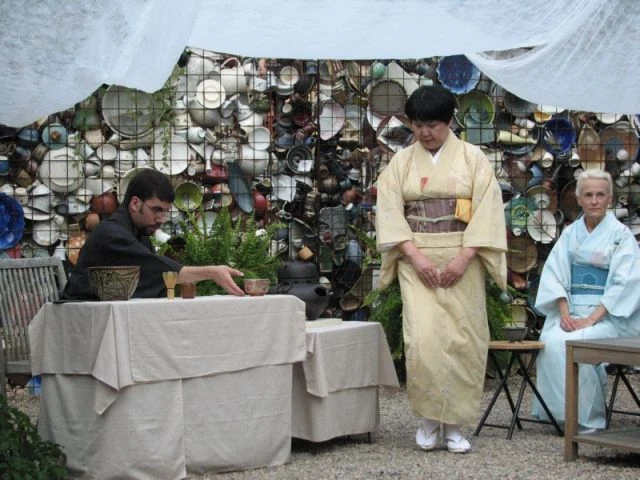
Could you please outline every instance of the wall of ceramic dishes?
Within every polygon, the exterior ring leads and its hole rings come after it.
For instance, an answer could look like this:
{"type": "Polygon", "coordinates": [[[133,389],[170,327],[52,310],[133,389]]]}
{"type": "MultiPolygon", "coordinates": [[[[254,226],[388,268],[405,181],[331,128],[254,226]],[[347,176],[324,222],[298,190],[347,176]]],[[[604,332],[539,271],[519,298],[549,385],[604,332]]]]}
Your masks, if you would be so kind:
{"type": "Polygon", "coordinates": [[[104,86],[88,98],[66,111],[54,113],[18,130],[0,125],[0,256],[14,258],[57,254],[72,268],[86,236],[102,218],[116,210],[131,177],[141,168],[155,168],[169,175],[175,185],[176,199],[171,217],[155,237],[162,242],[177,233],[184,214],[202,209],[210,222],[223,205],[231,209],[234,218],[253,214],[261,223],[284,222],[289,233],[274,241],[273,252],[284,260],[296,259],[315,263],[320,281],[332,286],[333,296],[324,316],[363,318],[362,299],[376,284],[374,267],[363,268],[367,249],[362,235],[374,238],[375,180],[395,151],[411,143],[411,131],[403,110],[406,99],[419,85],[440,83],[456,95],[459,105],[452,128],[463,139],[482,146],[502,187],[509,245],[509,282],[518,289],[534,291],[541,266],[563,227],[580,215],[574,196],[576,175],[584,168],[606,168],[615,177],[615,212],[636,234],[640,234],[638,140],[639,115],[628,113],[601,113],[565,110],[559,106],[538,105],[521,99],[489,80],[462,56],[408,60],[337,61],[245,58],[198,49],[186,49],[163,90],[150,94],[115,85],[104,86]]]}

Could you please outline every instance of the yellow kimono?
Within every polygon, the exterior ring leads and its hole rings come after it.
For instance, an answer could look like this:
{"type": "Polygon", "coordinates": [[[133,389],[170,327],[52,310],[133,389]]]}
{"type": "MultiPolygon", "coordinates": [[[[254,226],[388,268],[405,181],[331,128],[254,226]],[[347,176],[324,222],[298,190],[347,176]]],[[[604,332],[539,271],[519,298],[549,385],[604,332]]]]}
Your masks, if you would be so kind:
{"type": "Polygon", "coordinates": [[[438,161],[435,165],[429,152],[417,143],[397,152],[377,180],[376,236],[378,249],[382,252],[381,288],[386,287],[397,274],[400,282],[403,305],[403,330],[406,358],[408,398],[412,409],[418,416],[456,425],[473,425],[477,420],[483,388],[489,336],[485,300],[485,268],[501,288],[506,288],[506,232],[501,192],[492,168],[480,148],[459,140],[451,131],[441,149],[438,161]],[[405,218],[405,202],[430,198],[447,198],[462,199],[461,205],[471,205],[471,216],[464,230],[439,233],[414,233],[405,218]],[[403,259],[397,245],[411,239],[422,253],[441,269],[464,247],[476,247],[477,252],[460,281],[452,288],[429,288],[420,279],[409,262],[403,259]]]}

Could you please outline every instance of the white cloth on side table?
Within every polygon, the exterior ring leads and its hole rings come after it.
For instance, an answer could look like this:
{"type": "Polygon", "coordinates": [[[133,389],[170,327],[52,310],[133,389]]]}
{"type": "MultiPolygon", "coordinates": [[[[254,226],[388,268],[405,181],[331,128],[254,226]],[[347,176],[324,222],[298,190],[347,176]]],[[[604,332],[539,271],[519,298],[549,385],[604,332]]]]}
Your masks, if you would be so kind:
{"type": "Polygon", "coordinates": [[[379,406],[378,389],[380,385],[395,388],[400,388],[384,331],[378,322],[345,321],[339,324],[306,329],[307,358],[303,363],[294,365],[292,437],[318,442],[341,436],[377,432],[379,424],[379,406]]]}

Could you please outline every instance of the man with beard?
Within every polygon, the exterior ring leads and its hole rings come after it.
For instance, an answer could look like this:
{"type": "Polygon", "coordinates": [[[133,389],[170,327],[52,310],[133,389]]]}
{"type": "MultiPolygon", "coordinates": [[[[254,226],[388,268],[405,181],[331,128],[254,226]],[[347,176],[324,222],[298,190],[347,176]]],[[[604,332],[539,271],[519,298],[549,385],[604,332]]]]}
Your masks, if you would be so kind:
{"type": "Polygon", "coordinates": [[[71,300],[98,300],[96,294],[90,285],[88,277],[88,267],[100,266],[137,265],[141,267],[139,282],[132,298],[152,298],[166,296],[166,291],[162,273],[168,271],[178,271],[177,284],[190,283],[208,279],[212,280],[225,289],[231,295],[245,295],[233,280],[233,276],[241,276],[242,272],[225,265],[191,266],[184,266],[172,259],[156,254],[149,237],[163,224],[170,211],[175,196],[173,188],[167,176],[155,169],[144,169],[129,182],[124,200],[116,212],[102,222],[93,230],[82,248],[75,268],[72,273],[60,298],[71,300]]]}

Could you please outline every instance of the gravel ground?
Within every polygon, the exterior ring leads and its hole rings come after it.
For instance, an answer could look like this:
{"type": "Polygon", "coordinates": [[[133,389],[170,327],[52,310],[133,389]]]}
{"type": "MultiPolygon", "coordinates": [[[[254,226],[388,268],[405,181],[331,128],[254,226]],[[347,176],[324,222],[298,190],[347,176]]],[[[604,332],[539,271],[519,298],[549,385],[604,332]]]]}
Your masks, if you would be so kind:
{"type": "MultiPolygon", "coordinates": [[[[190,476],[195,480],[316,479],[484,479],[611,479],[619,480],[640,478],[640,454],[615,451],[610,449],[580,444],[578,461],[566,463],[563,459],[563,438],[558,436],[552,426],[525,422],[522,431],[515,430],[512,440],[506,440],[506,430],[488,427],[483,428],[478,437],[472,437],[473,428],[469,427],[466,431],[472,443],[473,451],[465,455],[449,454],[445,448],[430,452],[420,451],[413,442],[417,423],[408,406],[405,388],[397,392],[381,391],[381,426],[378,438],[372,444],[361,438],[342,438],[320,443],[307,442],[293,439],[291,460],[284,466],[236,472],[190,476]]],[[[12,389],[7,392],[10,403],[26,411],[33,420],[37,418],[39,406],[38,398],[28,395],[21,389],[12,389]]],[[[507,402],[502,393],[489,419],[493,423],[508,423],[510,416],[507,402]]],[[[640,417],[613,414],[611,428],[640,426],[640,417]]],[[[640,411],[622,384],[616,402],[616,408],[640,411]]],[[[495,386],[495,380],[486,379],[483,409],[488,404],[495,386]]],[[[628,376],[636,389],[640,393],[640,374],[628,376]]],[[[528,389],[521,412],[529,412],[530,395],[528,389]]],[[[514,378],[510,388],[516,393],[518,378],[514,378]]]]}

